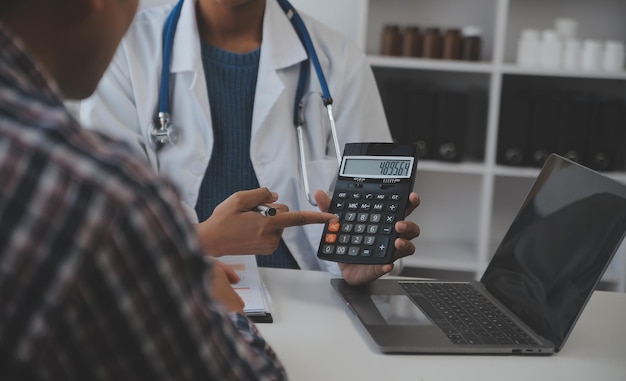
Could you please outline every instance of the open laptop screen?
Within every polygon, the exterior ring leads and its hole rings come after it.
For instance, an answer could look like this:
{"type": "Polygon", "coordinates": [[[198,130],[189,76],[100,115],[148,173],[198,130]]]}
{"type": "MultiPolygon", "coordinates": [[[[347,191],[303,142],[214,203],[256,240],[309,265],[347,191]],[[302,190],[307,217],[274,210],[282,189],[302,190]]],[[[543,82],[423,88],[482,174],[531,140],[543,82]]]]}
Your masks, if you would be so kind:
{"type": "Polygon", "coordinates": [[[553,154],[547,161],[482,277],[481,281],[491,293],[541,335],[553,342],[558,350],[562,347],[579,315],[608,265],[624,235],[626,228],[626,187],[606,177],[553,154]]]}

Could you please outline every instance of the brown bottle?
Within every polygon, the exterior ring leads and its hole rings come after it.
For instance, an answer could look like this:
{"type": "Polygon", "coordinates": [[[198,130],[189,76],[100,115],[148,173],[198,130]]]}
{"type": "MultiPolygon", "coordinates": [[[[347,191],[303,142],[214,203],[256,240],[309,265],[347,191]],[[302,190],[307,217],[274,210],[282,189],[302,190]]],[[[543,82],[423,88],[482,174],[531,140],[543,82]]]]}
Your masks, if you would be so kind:
{"type": "Polygon", "coordinates": [[[423,38],[422,53],[422,57],[427,58],[441,58],[442,54],[441,53],[441,35],[439,29],[440,28],[432,27],[426,29],[423,38]]]}
{"type": "Polygon", "coordinates": [[[468,26],[463,29],[462,36],[462,46],[461,59],[468,61],[480,61],[481,59],[482,40],[481,36],[482,32],[481,32],[480,28],[472,26],[468,26]]]}
{"type": "Polygon", "coordinates": [[[406,28],[403,34],[402,43],[402,56],[409,57],[421,57],[422,53],[422,36],[419,27],[412,26],[406,28]]]}
{"type": "Polygon", "coordinates": [[[450,60],[457,60],[461,59],[461,52],[462,54],[461,45],[461,31],[456,28],[452,28],[447,30],[444,36],[443,41],[443,51],[442,58],[450,60]]]}
{"type": "Polygon", "coordinates": [[[383,29],[381,41],[381,49],[380,53],[383,55],[398,56],[401,54],[402,37],[399,26],[395,25],[386,25],[383,29]]]}

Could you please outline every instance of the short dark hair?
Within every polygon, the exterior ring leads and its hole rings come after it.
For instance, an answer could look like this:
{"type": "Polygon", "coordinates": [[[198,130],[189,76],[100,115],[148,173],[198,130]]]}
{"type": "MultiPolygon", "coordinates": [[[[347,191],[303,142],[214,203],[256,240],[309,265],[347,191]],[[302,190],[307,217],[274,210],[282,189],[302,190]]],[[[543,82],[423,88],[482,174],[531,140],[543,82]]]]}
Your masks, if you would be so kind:
{"type": "Polygon", "coordinates": [[[7,12],[19,6],[24,5],[30,1],[31,0],[0,0],[0,14],[7,12]]]}

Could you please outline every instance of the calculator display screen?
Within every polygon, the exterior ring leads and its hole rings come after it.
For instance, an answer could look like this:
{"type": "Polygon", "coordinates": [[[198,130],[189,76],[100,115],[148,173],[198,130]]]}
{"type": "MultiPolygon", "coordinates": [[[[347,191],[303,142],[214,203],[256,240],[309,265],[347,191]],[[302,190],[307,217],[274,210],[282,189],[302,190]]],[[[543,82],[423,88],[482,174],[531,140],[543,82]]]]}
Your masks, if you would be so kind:
{"type": "Polygon", "coordinates": [[[413,166],[413,162],[414,158],[408,157],[358,156],[346,156],[343,161],[340,173],[341,176],[348,177],[354,177],[377,178],[381,179],[388,178],[410,178],[413,166]]]}

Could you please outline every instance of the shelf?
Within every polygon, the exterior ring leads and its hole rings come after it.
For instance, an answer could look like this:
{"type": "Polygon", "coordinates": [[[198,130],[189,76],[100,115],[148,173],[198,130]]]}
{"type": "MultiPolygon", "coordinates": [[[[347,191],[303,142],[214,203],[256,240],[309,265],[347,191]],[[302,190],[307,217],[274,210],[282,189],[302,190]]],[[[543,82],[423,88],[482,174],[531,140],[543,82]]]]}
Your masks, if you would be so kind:
{"type": "Polygon", "coordinates": [[[535,179],[539,173],[540,169],[539,168],[519,167],[507,166],[501,165],[497,165],[494,170],[494,174],[500,176],[511,177],[530,178],[535,179]]]}
{"type": "MultiPolygon", "coordinates": [[[[625,0],[599,0],[591,4],[585,0],[400,0],[349,0],[354,9],[327,16],[331,28],[339,18],[366,53],[386,108],[388,122],[395,139],[404,141],[428,139],[430,143],[453,138],[449,136],[454,129],[446,129],[435,138],[430,130],[442,113],[430,114],[429,109],[436,109],[423,92],[468,94],[472,112],[463,137],[465,145],[461,162],[449,162],[432,159],[419,159],[415,189],[422,201],[420,208],[406,218],[420,225],[421,236],[413,241],[416,246],[415,254],[403,259],[405,268],[434,272],[469,273],[478,279],[495,251],[495,243],[502,239],[520,205],[540,171],[537,167],[517,167],[498,164],[501,112],[503,108],[502,95],[517,89],[527,89],[535,94],[551,91],[562,94],[587,96],[602,100],[626,102],[626,71],[615,73],[555,70],[521,67],[515,64],[517,42],[523,28],[549,29],[557,17],[570,17],[579,21],[579,37],[603,40],[626,40],[626,24],[620,21],[626,7],[625,0]],[[417,26],[423,29],[431,27],[446,28],[474,25],[482,29],[482,61],[476,62],[380,55],[382,32],[386,25],[417,26]],[[422,102],[409,113],[403,103],[422,102]]],[[[602,280],[604,288],[626,292],[626,245],[619,253],[602,280]]],[[[626,172],[601,172],[619,182],[626,183],[626,172]]],[[[313,8],[324,8],[313,0],[298,0],[311,2],[313,8]]],[[[462,128],[462,123],[457,122],[450,125],[462,128]]],[[[527,122],[521,128],[532,128],[527,122]]]]}
{"type": "Polygon", "coordinates": [[[606,282],[617,283],[621,278],[620,273],[624,270],[620,268],[621,262],[617,256],[611,263],[607,269],[603,277],[602,278],[602,282],[606,282]]]}
{"type": "Polygon", "coordinates": [[[454,61],[439,59],[431,59],[404,57],[399,57],[375,55],[368,55],[368,59],[371,65],[375,67],[379,67],[403,69],[415,69],[424,70],[447,71],[457,72],[478,73],[483,73],[487,74],[493,71],[493,65],[488,62],[478,62],[454,61]]]}
{"type": "Polygon", "coordinates": [[[626,70],[618,73],[576,71],[558,70],[549,70],[537,68],[532,68],[522,67],[512,64],[505,64],[502,68],[503,74],[520,75],[542,76],[555,77],[585,78],[590,79],[624,80],[626,80],[626,70]]]}
{"type": "Polygon", "coordinates": [[[482,163],[462,162],[458,163],[451,163],[436,161],[420,161],[418,164],[418,171],[433,172],[451,173],[462,174],[471,174],[480,175],[485,172],[485,165],[482,163]]]}
{"type": "Polygon", "coordinates": [[[419,240],[415,242],[416,247],[415,254],[411,256],[403,258],[403,265],[406,267],[413,267],[435,269],[441,269],[443,268],[455,271],[477,272],[477,260],[475,255],[476,249],[476,245],[469,243],[447,243],[423,241],[419,240]]]}
{"type": "MultiPolygon", "coordinates": [[[[536,178],[539,173],[540,169],[539,168],[523,167],[518,167],[501,165],[497,165],[494,169],[494,174],[498,176],[510,177],[523,178],[528,178],[532,179],[536,178]]],[[[626,173],[618,172],[599,172],[604,175],[614,180],[619,182],[626,183],[626,173]]],[[[453,172],[451,169],[449,172],[453,172]]]]}

